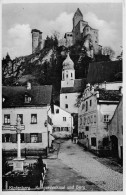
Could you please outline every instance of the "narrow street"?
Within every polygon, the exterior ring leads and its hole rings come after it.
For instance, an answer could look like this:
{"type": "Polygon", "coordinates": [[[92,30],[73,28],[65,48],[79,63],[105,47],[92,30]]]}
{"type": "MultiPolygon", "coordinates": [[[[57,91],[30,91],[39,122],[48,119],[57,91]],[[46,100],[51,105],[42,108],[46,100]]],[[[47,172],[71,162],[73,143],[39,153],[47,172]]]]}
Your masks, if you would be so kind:
{"type": "Polygon", "coordinates": [[[45,185],[44,183],[45,190],[70,190],[78,191],[76,190],[85,191],[122,191],[123,189],[123,174],[118,171],[116,171],[100,162],[98,160],[95,155],[89,152],[83,150],[83,148],[76,144],[74,144],[69,140],[61,143],[61,144],[57,144],[57,149],[59,145],[60,145],[59,153],[55,152],[55,153],[50,155],[49,159],[47,159],[48,168],[47,175],[45,179],[45,185]],[[61,187],[62,189],[57,189],[61,187]],[[71,187],[71,189],[67,189],[71,187]],[[54,187],[54,189],[51,188],[54,187]]]}

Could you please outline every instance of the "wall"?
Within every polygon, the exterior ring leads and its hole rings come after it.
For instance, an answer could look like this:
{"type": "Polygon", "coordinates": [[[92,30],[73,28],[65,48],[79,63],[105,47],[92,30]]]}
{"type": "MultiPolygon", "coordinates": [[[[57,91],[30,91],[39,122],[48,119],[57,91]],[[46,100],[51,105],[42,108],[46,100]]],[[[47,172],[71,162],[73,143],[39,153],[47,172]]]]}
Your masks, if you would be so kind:
{"type": "MultiPolygon", "coordinates": [[[[4,123],[4,114],[10,114],[10,125],[16,125],[16,122],[17,114],[23,114],[23,125],[25,125],[25,130],[22,131],[22,133],[42,133],[42,142],[38,143],[21,143],[21,148],[37,148],[35,149],[39,148],[41,149],[47,147],[47,128],[44,124],[47,119],[47,107],[34,107],[30,108],[26,107],[27,108],[11,108],[3,109],[2,112],[2,123],[4,123]],[[31,114],[37,114],[37,124],[31,124],[31,114]]],[[[10,143],[2,143],[3,149],[8,149],[17,148],[17,144],[16,143],[12,143],[8,142],[10,143]]],[[[3,135],[4,134],[6,133],[15,134],[15,130],[14,132],[9,130],[2,130],[3,135]]]]}
{"type": "Polygon", "coordinates": [[[121,100],[116,110],[115,111],[114,115],[109,126],[109,128],[110,136],[115,135],[118,139],[118,150],[119,158],[121,158],[121,151],[120,147],[123,146],[123,101],[121,100]]]}
{"type": "Polygon", "coordinates": [[[99,143],[99,146],[102,145],[103,138],[105,137],[109,137],[108,125],[105,121],[104,123],[104,115],[109,115],[109,119],[110,121],[112,117],[117,106],[117,104],[100,104],[97,106],[98,112],[98,119],[97,134],[97,139],[99,143]]]}
{"type": "Polygon", "coordinates": [[[39,32],[33,32],[32,35],[32,53],[34,53],[35,52],[37,47],[38,47],[39,41],[39,32]]]}
{"type": "Polygon", "coordinates": [[[91,138],[94,137],[96,138],[97,136],[97,100],[96,96],[91,96],[91,97],[86,99],[86,100],[81,102],[81,104],[79,108],[78,121],[78,133],[84,133],[85,136],[80,138],[79,141],[82,145],[83,144],[90,149],[95,149],[95,150],[97,149],[96,146],[92,146],[91,143],[91,138]],[[86,112],[86,109],[86,102],[88,102],[88,108],[86,112]],[[91,106],[90,104],[90,100],[92,101],[91,106]],[[88,126],[88,131],[87,129],[88,126]]]}
{"type": "Polygon", "coordinates": [[[60,107],[65,110],[71,113],[78,113],[78,107],[75,106],[77,99],[77,98],[79,94],[80,93],[62,93],[64,94],[60,94],[60,107]],[[65,104],[68,104],[68,108],[65,108],[65,104]]]}
{"type": "Polygon", "coordinates": [[[88,88],[84,91],[83,98],[79,107],[78,122],[78,126],[79,142],[88,148],[92,150],[109,150],[109,142],[104,143],[103,139],[109,141],[108,125],[107,122],[104,121],[104,115],[109,115],[109,119],[110,121],[112,117],[117,106],[117,103],[108,104],[104,103],[103,104],[99,103],[97,99],[99,95],[98,96],[97,92],[90,91],[90,88],[88,88]],[[93,139],[96,138],[96,143],[94,144],[91,143],[91,139],[93,139]]]}
{"type": "Polygon", "coordinates": [[[100,89],[101,88],[105,88],[107,90],[119,90],[120,87],[122,87],[122,82],[105,82],[107,83],[102,83],[98,85],[100,89]]]}
{"type": "Polygon", "coordinates": [[[52,117],[53,127],[61,127],[59,128],[64,127],[68,127],[68,128],[70,132],[72,131],[73,123],[73,118],[70,113],[67,112],[59,107],[55,105],[54,106],[54,113],[52,113],[52,117]],[[63,117],[66,117],[66,121],[63,120],[63,117]],[[59,113],[58,113],[55,111],[59,110],[59,113]]]}

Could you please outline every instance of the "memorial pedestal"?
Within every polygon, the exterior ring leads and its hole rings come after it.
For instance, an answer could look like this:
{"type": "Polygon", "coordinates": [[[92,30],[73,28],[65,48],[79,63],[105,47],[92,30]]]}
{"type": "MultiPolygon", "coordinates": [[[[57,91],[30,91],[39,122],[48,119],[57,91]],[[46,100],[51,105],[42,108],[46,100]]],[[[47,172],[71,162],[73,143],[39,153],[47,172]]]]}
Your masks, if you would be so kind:
{"type": "Polygon", "coordinates": [[[14,159],[13,160],[13,171],[23,171],[24,169],[24,162],[25,158],[16,158],[14,159]]]}

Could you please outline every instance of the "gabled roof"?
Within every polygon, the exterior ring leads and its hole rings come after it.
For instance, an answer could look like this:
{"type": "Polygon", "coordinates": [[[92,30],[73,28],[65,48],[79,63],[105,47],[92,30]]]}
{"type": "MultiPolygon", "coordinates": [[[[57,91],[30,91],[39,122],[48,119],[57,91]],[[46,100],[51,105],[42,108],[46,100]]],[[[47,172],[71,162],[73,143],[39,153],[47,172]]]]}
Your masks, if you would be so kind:
{"type": "MultiPolygon", "coordinates": [[[[105,81],[108,82],[110,82],[117,81],[116,75],[118,74],[116,73],[122,72],[122,61],[107,61],[103,62],[98,62],[90,63],[89,66],[87,78],[87,83],[93,84],[97,83],[101,83],[105,81]]],[[[120,80],[118,80],[119,81],[123,79],[120,78],[120,80]]]]}
{"type": "Polygon", "coordinates": [[[98,100],[111,101],[119,101],[121,97],[120,91],[118,90],[112,90],[100,89],[100,88],[96,90],[99,91],[99,96],[98,100]]]}
{"type": "Polygon", "coordinates": [[[32,85],[31,90],[27,90],[26,87],[20,86],[13,86],[15,87],[8,86],[3,86],[2,89],[2,95],[5,99],[5,102],[3,103],[3,107],[8,107],[6,108],[12,107],[16,107],[39,106],[46,105],[51,103],[52,91],[52,86],[50,85],[46,85],[44,86],[33,86],[32,85]],[[25,95],[31,97],[31,102],[29,103],[25,103],[25,95]]]}
{"type": "Polygon", "coordinates": [[[86,86],[86,79],[75,79],[74,82],[74,87],[67,87],[61,88],[60,94],[61,92],[61,94],[64,93],[76,93],[83,92],[86,86]]]}

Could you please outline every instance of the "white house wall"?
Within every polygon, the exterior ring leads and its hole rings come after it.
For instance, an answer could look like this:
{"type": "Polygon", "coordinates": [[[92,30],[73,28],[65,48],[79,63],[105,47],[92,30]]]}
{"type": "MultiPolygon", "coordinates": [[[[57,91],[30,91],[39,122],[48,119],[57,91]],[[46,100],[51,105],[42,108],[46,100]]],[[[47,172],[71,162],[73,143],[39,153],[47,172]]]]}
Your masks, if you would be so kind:
{"type": "Polygon", "coordinates": [[[79,108],[78,121],[78,133],[84,133],[85,138],[79,138],[79,142],[82,144],[83,144],[89,148],[89,149],[98,150],[102,144],[103,138],[109,136],[108,130],[108,126],[106,122],[104,122],[104,115],[109,115],[109,119],[111,119],[117,106],[117,103],[113,104],[104,103],[101,104],[97,102],[97,95],[95,94],[91,95],[90,90],[89,92],[87,91],[85,95],[85,100],[82,100],[81,104],[79,108]],[[96,146],[92,146],[91,143],[91,138],[96,138],[96,146]],[[86,102],[88,102],[88,108],[86,112],[86,109],[86,102]],[[90,101],[92,101],[91,107],[90,105],[90,101]],[[88,130],[85,129],[88,127],[88,130]],[[84,122],[85,121],[87,122],[84,122]]]}
{"type": "MultiPolygon", "coordinates": [[[[36,107],[32,108],[30,107],[28,108],[4,108],[2,111],[2,123],[4,126],[4,114],[10,114],[10,125],[16,125],[17,114],[23,114],[23,124],[21,125],[25,125],[25,130],[22,130],[22,133],[42,133],[42,142],[38,143],[21,143],[21,148],[30,148],[32,149],[39,148],[41,149],[47,147],[47,128],[44,124],[47,119],[47,107],[41,107],[41,108],[36,107]],[[37,114],[37,124],[31,124],[31,114],[37,114]]],[[[3,149],[12,149],[17,148],[17,144],[15,143],[7,142],[2,144],[3,149]]],[[[2,133],[4,134],[11,133],[9,134],[17,133],[14,131],[6,130],[2,130],[2,133]]]]}
{"type": "Polygon", "coordinates": [[[54,108],[54,114],[52,114],[52,118],[53,126],[56,127],[68,127],[69,129],[69,131],[71,131],[73,126],[73,118],[70,113],[67,112],[59,107],[55,105],[54,108]],[[56,110],[59,110],[59,113],[56,113],[56,110]],[[64,117],[66,117],[66,121],[63,120],[64,117]]]}
{"type": "Polygon", "coordinates": [[[116,104],[107,104],[109,105],[105,104],[100,104],[97,106],[98,112],[98,129],[97,134],[98,132],[98,137],[99,139],[105,137],[109,135],[108,132],[108,127],[107,123],[104,122],[104,115],[109,115],[109,119],[110,121],[112,117],[117,106],[116,104]]]}
{"type": "Polygon", "coordinates": [[[123,102],[121,101],[118,106],[115,112],[111,122],[109,126],[110,136],[115,135],[118,139],[118,148],[119,158],[121,158],[121,151],[120,147],[123,146],[123,112],[122,110],[123,106],[123,102]]]}
{"type": "MultiPolygon", "coordinates": [[[[109,83],[104,83],[98,84],[99,88],[105,88],[107,90],[119,90],[120,87],[122,87],[122,82],[113,82],[109,83]]],[[[97,84],[96,83],[96,85],[97,85],[97,84]]]]}
{"type": "Polygon", "coordinates": [[[64,94],[60,94],[60,107],[65,110],[71,113],[78,113],[78,107],[75,106],[76,102],[77,102],[77,98],[79,94],[80,93],[62,93],[64,94]],[[68,104],[68,108],[65,108],[65,104],[68,104]]]}

